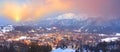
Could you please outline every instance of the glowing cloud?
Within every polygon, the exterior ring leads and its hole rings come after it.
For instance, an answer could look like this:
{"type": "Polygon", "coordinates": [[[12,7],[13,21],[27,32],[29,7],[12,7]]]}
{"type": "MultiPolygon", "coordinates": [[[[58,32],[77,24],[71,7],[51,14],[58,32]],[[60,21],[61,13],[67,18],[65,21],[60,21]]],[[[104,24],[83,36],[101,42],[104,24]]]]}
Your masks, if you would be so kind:
{"type": "Polygon", "coordinates": [[[118,0],[113,0],[115,1],[111,0],[3,0],[1,1],[0,2],[0,10],[3,10],[1,11],[0,11],[0,15],[2,12],[2,15],[6,16],[11,19],[17,22],[26,21],[35,21],[41,18],[42,17],[51,15],[55,15],[58,12],[64,12],[63,15],[66,12],[72,12],[70,11],[74,12],[73,11],[78,13],[81,14],[85,14],[87,17],[92,18],[90,17],[94,18],[94,17],[99,19],[97,20],[106,20],[106,18],[108,19],[112,19],[117,16],[120,16],[119,13],[120,15],[120,8],[119,3],[120,1],[118,0]]]}
{"type": "Polygon", "coordinates": [[[37,2],[37,0],[33,2],[33,0],[28,1],[30,2],[21,3],[19,4],[15,2],[10,3],[12,2],[7,2],[5,3],[3,9],[4,7],[3,13],[4,15],[11,19],[12,19],[17,22],[24,21],[33,21],[39,19],[39,18],[50,14],[58,11],[65,11],[70,8],[70,7],[69,3],[64,3],[60,0],[47,0],[43,3],[41,5],[41,1],[40,3],[39,0],[37,2]]]}

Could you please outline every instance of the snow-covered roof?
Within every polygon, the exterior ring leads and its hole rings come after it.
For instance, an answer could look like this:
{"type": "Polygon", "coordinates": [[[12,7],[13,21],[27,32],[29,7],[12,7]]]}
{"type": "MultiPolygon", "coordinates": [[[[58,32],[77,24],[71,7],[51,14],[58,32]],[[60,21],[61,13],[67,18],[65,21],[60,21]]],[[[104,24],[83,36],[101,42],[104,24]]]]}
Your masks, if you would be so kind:
{"type": "Polygon", "coordinates": [[[2,34],[0,34],[0,36],[5,36],[2,34]]]}
{"type": "Polygon", "coordinates": [[[104,34],[99,34],[99,36],[107,36],[104,34]]]}

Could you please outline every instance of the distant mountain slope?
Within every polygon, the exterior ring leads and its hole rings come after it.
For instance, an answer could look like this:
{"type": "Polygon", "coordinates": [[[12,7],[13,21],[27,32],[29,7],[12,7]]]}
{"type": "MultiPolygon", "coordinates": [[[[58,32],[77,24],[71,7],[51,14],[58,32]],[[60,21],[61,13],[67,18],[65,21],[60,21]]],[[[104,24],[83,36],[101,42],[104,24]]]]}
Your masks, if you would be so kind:
{"type": "Polygon", "coordinates": [[[58,19],[55,19],[51,20],[43,20],[38,23],[40,25],[38,26],[46,27],[50,27],[54,26],[58,27],[62,29],[62,28],[65,29],[69,29],[74,30],[75,29],[79,29],[83,31],[94,33],[113,33],[120,32],[120,21],[118,19],[105,22],[104,22],[97,24],[97,22],[93,19],[82,20],[70,19],[64,19],[56,20],[58,19]]]}

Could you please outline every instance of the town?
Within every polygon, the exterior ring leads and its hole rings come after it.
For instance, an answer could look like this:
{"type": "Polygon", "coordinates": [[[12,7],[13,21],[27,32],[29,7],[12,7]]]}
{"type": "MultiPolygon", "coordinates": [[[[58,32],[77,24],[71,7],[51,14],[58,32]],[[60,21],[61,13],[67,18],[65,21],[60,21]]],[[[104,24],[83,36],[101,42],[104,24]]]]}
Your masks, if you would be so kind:
{"type": "MultiPolygon", "coordinates": [[[[68,31],[60,31],[60,30],[56,28],[58,27],[52,27],[51,29],[46,28],[47,30],[41,28],[33,29],[26,29],[26,33],[25,31],[18,31],[14,29],[18,29],[20,28],[21,30],[21,27],[19,27],[15,28],[14,26],[10,25],[6,26],[1,28],[0,37],[0,47],[1,45],[0,50],[2,52],[8,52],[10,50],[12,52],[31,52],[29,51],[36,52],[42,50],[42,49],[36,47],[38,47],[42,46],[43,48],[43,49],[48,50],[45,52],[50,52],[50,51],[54,52],[54,50],[59,48],[63,49],[70,48],[68,49],[73,49],[74,52],[76,51],[81,52],[86,50],[86,52],[90,51],[94,51],[99,50],[100,52],[100,50],[104,52],[106,51],[110,51],[112,50],[110,46],[111,46],[113,46],[111,47],[116,49],[112,49],[116,51],[117,47],[118,48],[120,47],[116,45],[119,45],[119,37],[120,38],[119,34],[113,35],[102,34],[92,33],[83,33],[79,32],[79,33],[68,31]],[[107,48],[102,50],[101,47],[96,47],[99,46],[105,46],[106,44],[107,46],[106,45],[107,48]],[[104,45],[98,45],[100,44],[100,43],[104,45]],[[49,32],[49,31],[53,31],[54,32],[49,32]],[[118,43],[114,43],[117,41],[118,43]],[[112,43],[115,45],[111,45],[112,43]],[[108,45],[107,44],[108,42],[108,45]],[[110,42],[110,45],[109,44],[110,42]],[[37,49],[39,50],[36,50],[37,49]]],[[[102,47],[104,48],[106,47],[102,47]]],[[[118,49],[117,51],[119,51],[118,49]]]]}

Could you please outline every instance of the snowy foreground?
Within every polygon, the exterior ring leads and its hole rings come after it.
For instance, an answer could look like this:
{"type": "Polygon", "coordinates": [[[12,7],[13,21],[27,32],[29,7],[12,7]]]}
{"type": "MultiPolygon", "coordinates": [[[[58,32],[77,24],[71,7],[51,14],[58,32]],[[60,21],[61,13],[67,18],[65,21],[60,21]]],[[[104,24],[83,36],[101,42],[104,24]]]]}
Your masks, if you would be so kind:
{"type": "Polygon", "coordinates": [[[71,48],[63,49],[59,48],[52,51],[53,52],[75,52],[75,50],[73,49],[69,49],[71,48]]]}
{"type": "MultiPolygon", "coordinates": [[[[59,48],[51,51],[52,52],[75,52],[75,50],[70,48],[63,49],[59,48]]],[[[88,51],[84,49],[82,52],[86,52],[88,51]]],[[[100,52],[102,52],[101,49],[100,52]]],[[[90,52],[89,50],[88,52],[90,52]]],[[[80,51],[79,50],[79,52],[80,52],[80,51]]]]}
{"type": "MultiPolygon", "coordinates": [[[[59,48],[51,51],[52,52],[75,52],[75,50],[70,48],[63,49],[59,48]]],[[[84,49],[83,52],[87,52],[87,50],[84,49]]],[[[80,50],[78,51],[80,52],[80,50]]],[[[90,51],[88,51],[88,52],[89,52],[90,51]]],[[[101,52],[101,51],[100,50],[100,52],[101,52]]]]}

